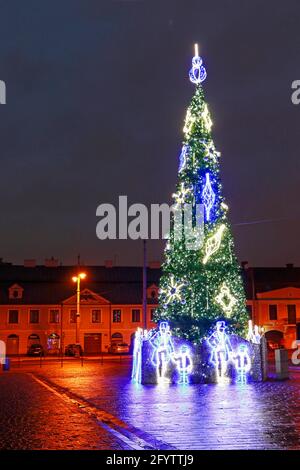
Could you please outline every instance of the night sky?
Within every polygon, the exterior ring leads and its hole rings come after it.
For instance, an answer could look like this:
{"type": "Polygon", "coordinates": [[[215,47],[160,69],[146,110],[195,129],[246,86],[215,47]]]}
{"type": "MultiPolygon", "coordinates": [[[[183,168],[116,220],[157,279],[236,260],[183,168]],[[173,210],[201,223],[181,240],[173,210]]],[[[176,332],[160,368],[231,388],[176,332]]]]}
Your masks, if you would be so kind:
{"type": "MultiPolygon", "coordinates": [[[[0,0],[0,77],[7,85],[7,104],[0,107],[1,184],[0,188],[1,256],[7,261],[21,264],[24,258],[35,258],[40,262],[53,255],[65,264],[76,263],[78,252],[85,264],[101,264],[107,259],[115,259],[118,264],[142,264],[142,241],[101,241],[96,238],[96,207],[103,202],[116,203],[119,195],[128,195],[129,203],[170,203],[177,179],[178,160],[183,136],[183,120],[194,89],[188,78],[194,43],[198,41],[208,74],[204,87],[214,124],[213,133],[216,146],[222,153],[221,168],[224,194],[229,205],[238,257],[254,266],[279,266],[288,263],[300,264],[300,166],[299,143],[300,107],[291,103],[291,82],[300,78],[300,0],[251,0],[185,1],[19,0],[0,0]]],[[[151,241],[147,254],[150,260],[162,260],[164,241],[151,241]]]]}

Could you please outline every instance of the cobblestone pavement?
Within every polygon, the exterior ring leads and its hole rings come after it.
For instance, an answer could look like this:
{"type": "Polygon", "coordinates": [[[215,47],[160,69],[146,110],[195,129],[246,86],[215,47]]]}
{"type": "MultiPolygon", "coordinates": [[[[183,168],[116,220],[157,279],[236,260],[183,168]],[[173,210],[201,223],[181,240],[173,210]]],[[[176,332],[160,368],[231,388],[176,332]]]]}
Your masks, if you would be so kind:
{"type": "Polygon", "coordinates": [[[119,442],[116,438],[102,428],[91,418],[81,411],[76,409],[74,405],[66,403],[27,375],[22,373],[14,374],[7,374],[1,373],[0,378],[0,449],[57,449],[61,450],[86,449],[129,449],[124,444],[119,442]]]}
{"type": "MultiPolygon", "coordinates": [[[[45,366],[22,367],[19,371],[31,371],[40,378],[72,392],[99,409],[118,417],[126,423],[178,449],[300,449],[300,370],[294,367],[291,380],[283,382],[271,382],[243,385],[194,385],[186,387],[174,386],[138,386],[130,382],[130,362],[125,360],[121,363],[87,363],[82,367],[78,364],[69,363],[60,368],[58,363],[45,366]]],[[[80,448],[105,445],[109,448],[118,448],[119,442],[113,442],[113,435],[102,435],[93,422],[89,421],[78,414],[72,418],[76,421],[82,419],[84,430],[89,429],[87,439],[73,437],[71,444],[66,438],[59,442],[59,448],[71,446],[80,448]]],[[[38,387],[35,393],[41,393],[42,422],[47,422],[47,417],[52,423],[58,420],[58,433],[66,428],[80,429],[78,424],[66,422],[64,404],[59,404],[59,397],[44,395],[38,387]]],[[[25,396],[25,406],[20,402],[15,409],[21,421],[16,421],[15,414],[2,407],[7,416],[6,423],[12,420],[15,426],[23,421],[22,414],[25,413],[26,429],[35,424],[38,413],[30,396],[25,396]]],[[[39,429],[35,449],[43,446],[43,435],[50,431],[51,426],[43,424],[39,429]]],[[[9,389],[5,392],[9,397],[20,378],[15,368],[10,374],[12,382],[9,389]]],[[[55,445],[55,439],[51,435],[51,446],[55,445]]],[[[15,393],[24,395],[23,389],[15,393]]],[[[0,382],[2,403],[3,403],[2,387],[0,382]]],[[[18,387],[23,387],[21,382],[18,387]]]]}

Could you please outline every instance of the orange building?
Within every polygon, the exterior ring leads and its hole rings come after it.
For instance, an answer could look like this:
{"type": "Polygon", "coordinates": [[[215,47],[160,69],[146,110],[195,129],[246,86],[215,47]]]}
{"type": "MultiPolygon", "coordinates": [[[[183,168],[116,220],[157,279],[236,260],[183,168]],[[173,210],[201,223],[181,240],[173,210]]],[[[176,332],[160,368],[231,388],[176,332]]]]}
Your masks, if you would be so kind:
{"type": "MultiPolygon", "coordinates": [[[[19,266],[0,262],[0,339],[6,342],[8,354],[26,354],[31,344],[41,344],[46,352],[55,354],[69,344],[76,343],[76,287],[71,278],[78,273],[78,268],[73,266],[59,266],[56,260],[46,260],[45,266],[37,266],[32,259],[19,266]]],[[[81,268],[88,275],[81,283],[80,308],[80,316],[78,320],[79,341],[86,354],[95,354],[109,351],[111,344],[115,342],[124,342],[130,345],[135,331],[137,327],[144,327],[144,320],[142,316],[142,267],[114,267],[109,262],[105,266],[92,266],[81,268]]],[[[244,262],[242,271],[247,297],[247,307],[254,324],[264,328],[267,339],[271,344],[291,348],[294,340],[300,338],[300,269],[288,264],[286,268],[250,268],[244,262]]],[[[147,314],[146,325],[148,329],[155,327],[153,316],[158,299],[158,285],[161,272],[159,268],[152,266],[147,269],[147,314]]]]}
{"type": "Polygon", "coordinates": [[[274,268],[247,268],[245,264],[243,271],[247,296],[247,306],[250,318],[252,318],[253,322],[263,328],[269,343],[274,347],[278,347],[283,346],[288,349],[293,348],[293,343],[296,339],[300,339],[300,268],[295,267],[291,264],[287,264],[286,267],[274,268]]]}
{"type": "MultiPolygon", "coordinates": [[[[26,354],[31,344],[41,344],[47,353],[58,353],[60,346],[64,350],[65,346],[76,342],[76,287],[71,278],[78,273],[78,267],[59,266],[51,260],[44,266],[33,266],[33,262],[20,266],[0,263],[0,339],[6,342],[8,354],[26,354]]],[[[108,351],[113,342],[124,342],[131,345],[133,335],[137,327],[144,327],[144,321],[142,317],[142,267],[112,267],[98,266],[80,268],[87,273],[86,279],[81,281],[80,314],[78,321],[79,341],[86,354],[95,354],[108,351]]],[[[148,329],[155,327],[153,317],[158,295],[159,269],[148,268],[147,307],[146,325],[148,329]]]]}

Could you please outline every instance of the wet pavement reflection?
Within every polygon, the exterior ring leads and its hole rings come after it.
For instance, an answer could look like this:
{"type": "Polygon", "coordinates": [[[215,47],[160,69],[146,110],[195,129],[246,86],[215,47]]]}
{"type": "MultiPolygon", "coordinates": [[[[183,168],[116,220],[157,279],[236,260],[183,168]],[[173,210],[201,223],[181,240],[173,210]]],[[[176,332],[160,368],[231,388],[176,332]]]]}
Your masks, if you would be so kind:
{"type": "MultiPolygon", "coordinates": [[[[292,372],[292,379],[284,382],[270,382],[246,384],[195,385],[185,386],[171,385],[149,386],[136,385],[130,381],[130,361],[125,360],[121,362],[87,363],[82,368],[77,364],[67,364],[62,368],[53,364],[42,367],[28,366],[9,373],[13,377],[21,376],[29,380],[25,373],[31,371],[36,375],[71,391],[99,409],[104,410],[129,424],[178,449],[300,449],[300,373],[296,367],[292,372]]],[[[70,428],[68,410],[60,410],[60,419],[57,413],[52,414],[54,402],[59,405],[59,398],[53,395],[51,399],[44,397],[43,405],[48,421],[47,427],[57,427],[57,422],[70,428]]],[[[84,440],[78,439],[79,447],[119,448],[121,444],[112,435],[101,433],[103,435],[84,440]]],[[[39,416],[39,406],[32,398],[27,413],[39,416]]],[[[97,431],[91,422],[83,422],[85,430],[91,425],[91,434],[97,431]]]]}

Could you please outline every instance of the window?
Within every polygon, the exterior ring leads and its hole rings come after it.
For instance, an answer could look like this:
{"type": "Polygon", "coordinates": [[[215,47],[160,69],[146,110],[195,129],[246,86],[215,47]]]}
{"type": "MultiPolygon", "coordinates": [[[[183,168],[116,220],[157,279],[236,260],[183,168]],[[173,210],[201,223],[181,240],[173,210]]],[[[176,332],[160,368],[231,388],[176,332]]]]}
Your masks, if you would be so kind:
{"type": "Polygon", "coordinates": [[[30,310],[29,315],[29,322],[32,323],[36,324],[39,323],[39,310],[37,310],[33,309],[35,310],[30,310]]]}
{"type": "Polygon", "coordinates": [[[248,314],[249,319],[252,320],[252,305],[246,305],[246,309],[248,314]]]}
{"type": "Polygon", "coordinates": [[[158,287],[154,284],[153,284],[147,288],[147,298],[151,299],[152,300],[156,300],[158,296],[158,287]]]}
{"type": "Polygon", "coordinates": [[[11,324],[18,324],[19,314],[18,310],[9,310],[8,323],[11,324]]]}
{"type": "Polygon", "coordinates": [[[269,305],[269,319],[272,320],[277,320],[277,305],[269,305]]]}
{"type": "Polygon", "coordinates": [[[133,323],[138,322],[140,322],[140,309],[132,309],[132,321],[133,323]]]}
{"type": "Polygon", "coordinates": [[[114,333],[113,335],[112,333],[111,339],[111,343],[121,343],[123,340],[123,335],[119,333],[114,333]]]}
{"type": "Polygon", "coordinates": [[[59,323],[59,310],[57,309],[54,309],[50,310],[50,323],[59,323]]]}
{"type": "Polygon", "coordinates": [[[96,310],[92,310],[92,323],[100,323],[101,321],[101,310],[99,309],[94,309],[96,310]]]}
{"type": "Polygon", "coordinates": [[[155,313],[155,309],[153,307],[150,311],[150,320],[151,322],[155,322],[154,317],[155,313]]]}
{"type": "Polygon", "coordinates": [[[288,324],[296,324],[296,305],[292,304],[291,305],[287,305],[288,313],[288,324]]]}
{"type": "Polygon", "coordinates": [[[12,299],[21,299],[23,295],[23,290],[24,290],[21,286],[17,284],[13,284],[9,289],[9,298],[12,299]]]}
{"type": "Polygon", "coordinates": [[[73,309],[71,310],[70,311],[70,323],[76,323],[77,310],[73,309]]]}
{"type": "Polygon", "coordinates": [[[118,310],[113,310],[113,323],[120,323],[121,321],[121,310],[117,309],[118,310]]]}

